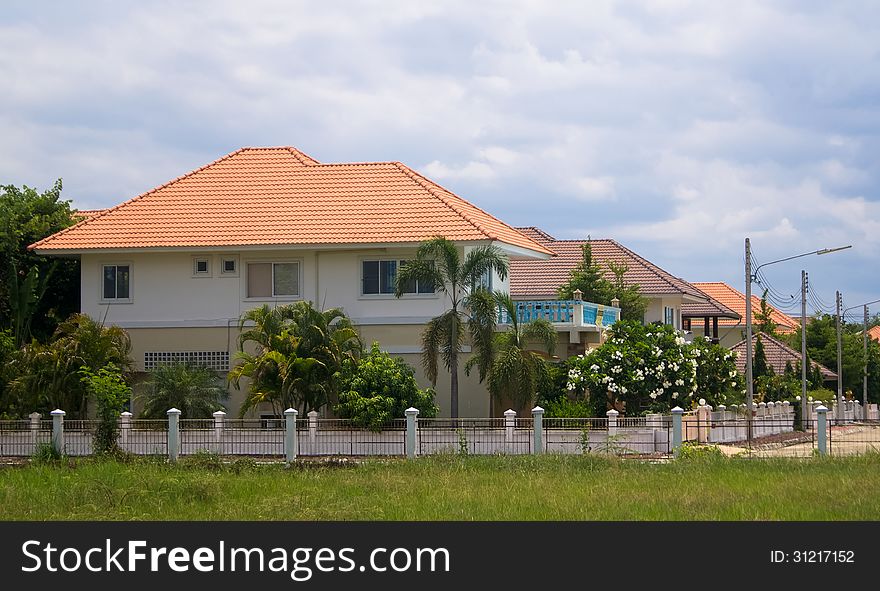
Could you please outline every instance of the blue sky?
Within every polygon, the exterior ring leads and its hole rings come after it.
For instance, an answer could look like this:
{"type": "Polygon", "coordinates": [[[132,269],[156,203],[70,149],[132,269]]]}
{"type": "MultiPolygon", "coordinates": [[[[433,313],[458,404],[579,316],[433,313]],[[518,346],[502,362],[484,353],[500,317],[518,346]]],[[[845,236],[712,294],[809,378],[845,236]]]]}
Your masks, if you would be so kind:
{"type": "Polygon", "coordinates": [[[879,298],[880,214],[880,13],[875,2],[687,2],[657,2],[187,2],[4,2],[0,23],[0,183],[47,187],[61,176],[65,195],[82,209],[113,205],[243,146],[294,145],[321,161],[401,160],[512,225],[537,225],[559,238],[613,237],[671,272],[692,281],[725,281],[743,290],[743,239],[750,235],[756,260],[763,262],[829,246],[852,244],[850,251],[770,266],[762,270],[778,295],[799,294],[800,268],[808,269],[817,297],[830,305],[838,288],[848,306],[879,298]]]}

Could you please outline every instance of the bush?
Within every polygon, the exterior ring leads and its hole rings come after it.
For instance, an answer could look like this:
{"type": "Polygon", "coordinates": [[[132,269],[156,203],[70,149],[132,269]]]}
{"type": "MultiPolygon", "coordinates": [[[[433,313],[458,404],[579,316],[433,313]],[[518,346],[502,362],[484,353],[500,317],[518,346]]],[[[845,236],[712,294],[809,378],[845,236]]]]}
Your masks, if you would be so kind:
{"type": "Polygon", "coordinates": [[[36,448],[32,458],[33,461],[37,463],[49,463],[56,462],[62,459],[62,454],[56,450],[53,444],[44,442],[39,444],[36,448]]]}
{"type": "Polygon", "coordinates": [[[555,400],[547,401],[543,407],[545,411],[544,416],[548,418],[582,418],[592,416],[592,409],[588,400],[572,400],[564,396],[555,400]]]}
{"type": "Polygon", "coordinates": [[[185,363],[173,363],[160,365],[150,372],[145,392],[137,398],[145,400],[142,418],[163,419],[167,417],[167,410],[173,407],[181,411],[180,419],[197,418],[210,418],[215,411],[226,409],[220,402],[228,397],[226,390],[220,386],[220,380],[215,372],[207,367],[185,363]]]}
{"type": "Polygon", "coordinates": [[[378,343],[374,342],[369,353],[362,356],[359,361],[347,360],[344,365],[341,391],[338,404],[334,405],[334,410],[340,417],[349,419],[355,424],[375,430],[380,430],[394,419],[404,418],[406,409],[410,407],[418,408],[420,417],[429,418],[435,417],[439,409],[434,401],[435,393],[433,389],[420,390],[414,376],[413,369],[400,358],[393,358],[387,353],[380,351],[378,343]]]}
{"type": "Polygon", "coordinates": [[[99,421],[94,438],[94,451],[98,454],[112,453],[118,449],[117,441],[118,431],[118,418],[124,407],[131,397],[131,389],[125,382],[119,368],[111,363],[95,372],[85,369],[80,370],[82,382],[86,384],[90,392],[95,397],[97,405],[97,417],[99,421]]]}
{"type": "Polygon", "coordinates": [[[717,461],[722,460],[726,457],[716,445],[703,445],[690,442],[684,442],[679,450],[677,457],[677,461],[717,461]]]}

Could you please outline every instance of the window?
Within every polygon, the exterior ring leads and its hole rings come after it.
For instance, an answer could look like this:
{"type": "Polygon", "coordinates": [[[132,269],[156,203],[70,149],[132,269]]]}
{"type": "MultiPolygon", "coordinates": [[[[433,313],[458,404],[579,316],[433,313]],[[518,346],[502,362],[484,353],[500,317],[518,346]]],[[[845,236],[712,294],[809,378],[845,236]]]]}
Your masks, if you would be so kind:
{"type": "Polygon", "coordinates": [[[229,275],[237,273],[237,260],[234,258],[223,258],[221,266],[221,273],[224,274],[229,275]]]}
{"type": "Polygon", "coordinates": [[[300,293],[300,279],[299,274],[300,264],[296,262],[257,262],[247,264],[247,298],[286,297],[298,297],[300,293]]]}
{"type": "Polygon", "coordinates": [[[676,311],[673,307],[664,306],[664,323],[673,327],[678,328],[677,324],[676,311]]]}
{"type": "Polygon", "coordinates": [[[206,367],[216,371],[229,371],[229,351],[148,351],[144,353],[144,370],[149,371],[161,365],[180,363],[187,363],[206,367]]]}
{"type": "Polygon", "coordinates": [[[211,277],[210,259],[206,257],[193,257],[193,277],[211,277]]]}
{"type": "Polygon", "coordinates": [[[104,300],[126,300],[130,299],[130,265],[111,264],[107,265],[103,265],[103,284],[102,295],[104,300]]]}
{"type": "Polygon", "coordinates": [[[472,287],[472,290],[481,289],[491,292],[493,288],[493,273],[491,269],[487,269],[480,277],[477,281],[472,287]]]}
{"type": "MultiPolygon", "coordinates": [[[[404,260],[363,260],[362,265],[362,295],[394,294],[396,285],[398,269],[404,267],[408,261],[404,260]]],[[[410,294],[433,294],[435,291],[433,283],[414,280],[404,285],[403,293],[410,294]]]]}

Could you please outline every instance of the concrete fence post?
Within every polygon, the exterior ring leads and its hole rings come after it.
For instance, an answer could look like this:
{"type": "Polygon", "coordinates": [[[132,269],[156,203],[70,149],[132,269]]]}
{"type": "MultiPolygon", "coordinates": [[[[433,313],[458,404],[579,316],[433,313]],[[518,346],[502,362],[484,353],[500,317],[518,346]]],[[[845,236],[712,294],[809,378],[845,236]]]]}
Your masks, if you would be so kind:
{"type": "Polygon", "coordinates": [[[607,420],[607,436],[612,437],[617,435],[618,423],[618,418],[619,412],[614,409],[611,409],[606,412],[607,420]]]}
{"type": "Polygon", "coordinates": [[[823,456],[827,454],[827,414],[828,410],[824,405],[820,405],[816,410],[817,414],[817,445],[818,453],[823,456]]]}
{"type": "Polygon", "coordinates": [[[315,409],[307,413],[308,418],[309,432],[309,440],[312,445],[314,445],[316,440],[317,434],[317,429],[318,413],[315,409]]]}
{"type": "Polygon", "coordinates": [[[167,444],[169,460],[172,462],[177,462],[180,452],[180,435],[179,422],[181,411],[175,408],[171,408],[166,413],[168,417],[168,429],[167,444]]]}
{"type": "Polygon", "coordinates": [[[35,412],[28,415],[30,420],[30,426],[29,424],[31,441],[34,444],[36,444],[41,424],[42,414],[35,412]]]}
{"type": "Polygon", "coordinates": [[[289,408],[284,411],[285,423],[285,442],[284,446],[286,463],[290,464],[296,459],[298,450],[297,447],[297,429],[296,420],[298,412],[297,409],[289,408]]]}
{"type": "Polygon", "coordinates": [[[727,415],[727,408],[724,404],[719,404],[716,408],[719,413],[720,421],[721,422],[719,431],[720,442],[727,442],[728,438],[727,415]]]}
{"type": "Polygon", "coordinates": [[[416,443],[417,431],[417,417],[419,413],[419,410],[413,407],[405,409],[406,421],[406,457],[409,459],[414,459],[417,454],[417,447],[416,443]]]}
{"type": "Polygon", "coordinates": [[[131,428],[132,412],[125,411],[120,414],[119,420],[120,436],[121,444],[128,444],[129,436],[131,428]]]}
{"type": "Polygon", "coordinates": [[[65,450],[64,425],[64,421],[65,411],[60,409],[56,409],[50,412],[53,421],[52,440],[53,447],[58,454],[63,454],[65,450]]]}
{"type": "Polygon", "coordinates": [[[214,438],[216,453],[220,454],[224,454],[223,445],[223,436],[225,425],[226,412],[219,410],[213,413],[214,423],[214,438]]]}
{"type": "Polygon", "coordinates": [[[533,430],[534,437],[533,446],[533,454],[542,454],[544,449],[543,426],[543,419],[544,409],[539,406],[537,406],[532,409],[533,423],[534,423],[533,430]]]}
{"type": "Polygon", "coordinates": [[[513,442],[515,425],[516,411],[509,409],[503,413],[505,418],[505,442],[510,445],[513,442]]]}
{"type": "Polygon", "coordinates": [[[682,417],[684,410],[680,407],[677,406],[671,409],[672,417],[672,449],[673,453],[677,458],[682,444],[682,417]]]}

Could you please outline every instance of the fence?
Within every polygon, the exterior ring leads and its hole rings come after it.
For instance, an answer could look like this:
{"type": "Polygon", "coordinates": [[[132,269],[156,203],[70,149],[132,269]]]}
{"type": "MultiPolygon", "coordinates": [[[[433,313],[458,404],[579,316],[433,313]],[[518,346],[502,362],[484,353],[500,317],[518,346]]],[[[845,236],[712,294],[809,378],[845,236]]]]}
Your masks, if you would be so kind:
{"type": "MultiPolygon", "coordinates": [[[[203,452],[294,459],[299,456],[414,456],[444,453],[475,455],[505,454],[516,455],[548,453],[575,454],[599,452],[645,457],[675,454],[685,442],[722,445],[731,453],[746,451],[755,456],[810,456],[816,454],[849,455],[880,450],[880,422],[877,418],[877,404],[864,409],[853,403],[830,411],[820,404],[811,404],[807,419],[796,423],[793,407],[787,403],[761,403],[750,420],[743,406],[713,408],[705,404],[688,413],[677,407],[670,415],[653,414],[641,417],[622,417],[612,409],[605,418],[544,418],[540,406],[532,410],[532,418],[518,418],[513,410],[506,410],[504,418],[419,419],[417,409],[408,409],[406,418],[395,420],[378,430],[365,429],[343,419],[320,419],[314,410],[301,420],[296,410],[288,408],[283,419],[228,419],[223,411],[216,412],[211,419],[180,419],[180,411],[169,409],[167,420],[136,420],[127,412],[120,415],[117,445],[131,454],[168,456],[173,462],[180,456],[203,452]]],[[[28,420],[0,421],[0,456],[32,456],[42,444],[50,444],[60,453],[72,456],[93,455],[97,420],[64,420],[65,412],[57,409],[47,421],[34,412],[28,420]]]]}

